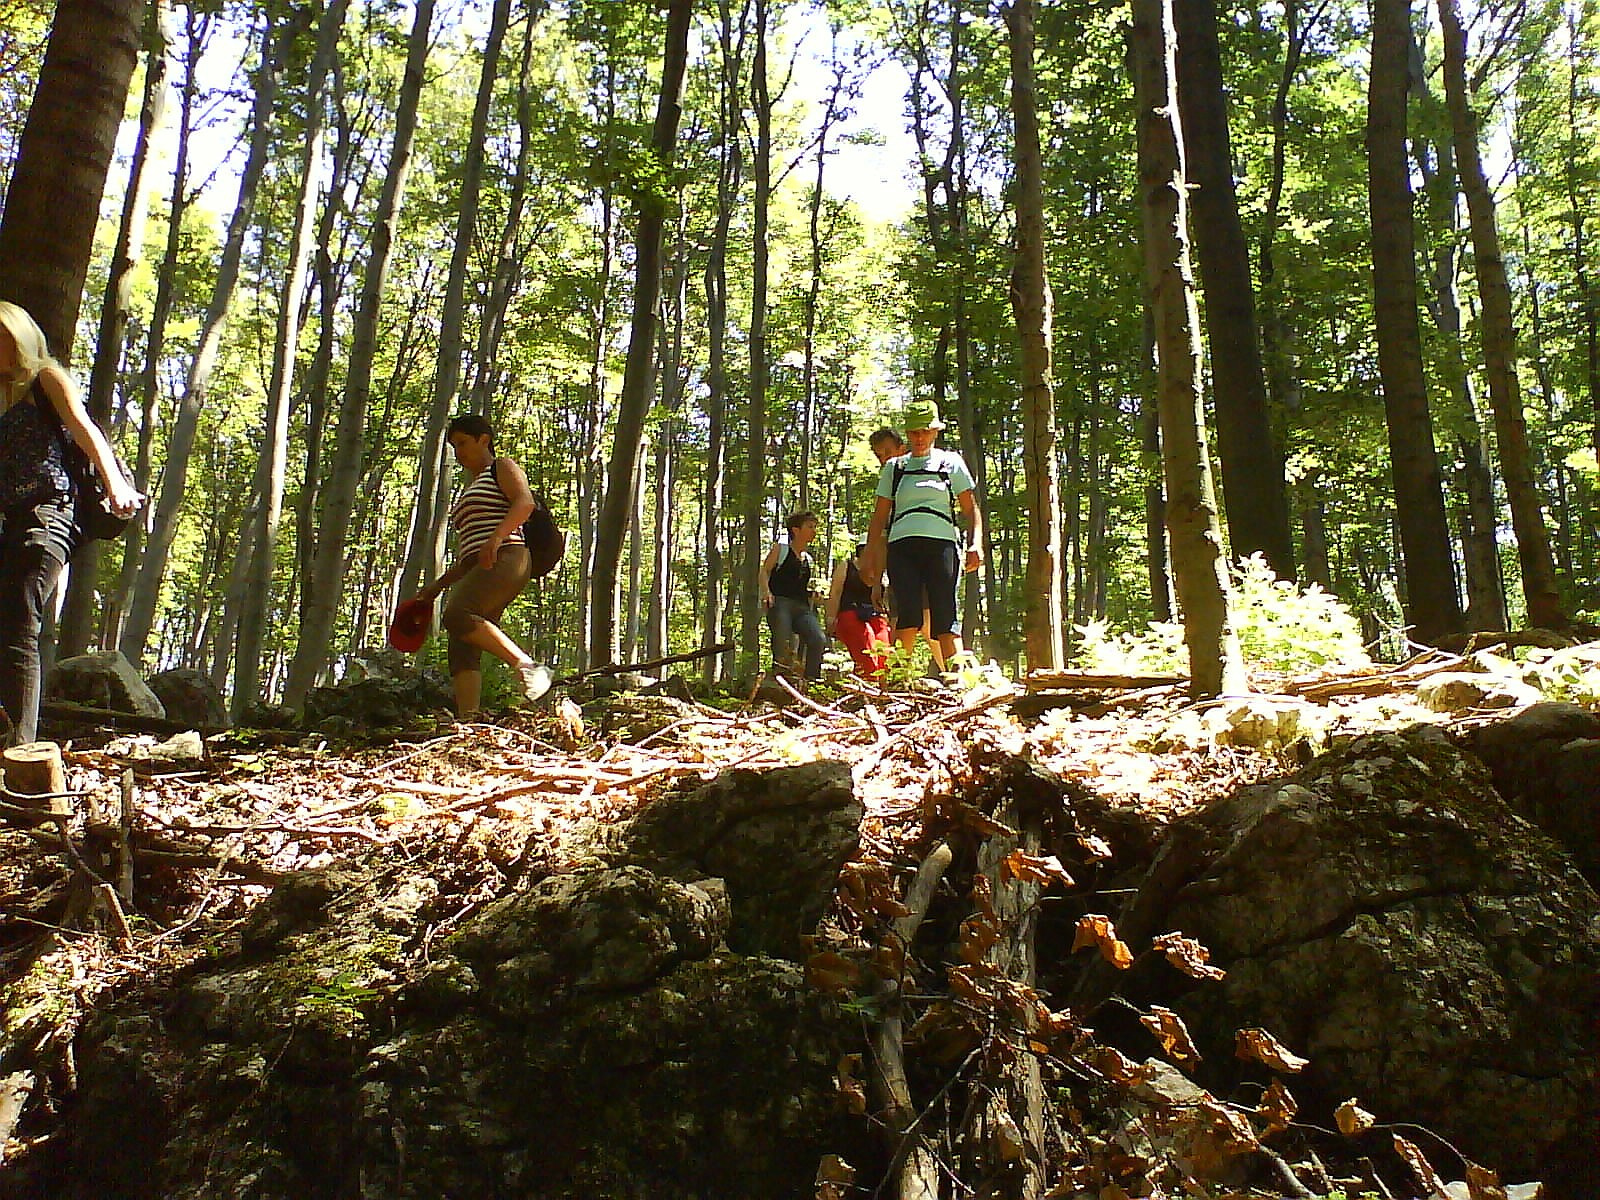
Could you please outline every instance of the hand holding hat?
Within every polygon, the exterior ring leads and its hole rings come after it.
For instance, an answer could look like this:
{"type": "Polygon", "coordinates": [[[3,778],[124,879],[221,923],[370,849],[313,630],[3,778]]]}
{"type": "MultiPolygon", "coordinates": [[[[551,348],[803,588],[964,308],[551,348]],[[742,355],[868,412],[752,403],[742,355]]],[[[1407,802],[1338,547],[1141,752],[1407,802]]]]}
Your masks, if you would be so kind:
{"type": "Polygon", "coordinates": [[[398,603],[388,631],[388,641],[393,648],[404,653],[414,653],[422,647],[431,629],[433,614],[433,603],[431,598],[418,596],[398,603]]]}

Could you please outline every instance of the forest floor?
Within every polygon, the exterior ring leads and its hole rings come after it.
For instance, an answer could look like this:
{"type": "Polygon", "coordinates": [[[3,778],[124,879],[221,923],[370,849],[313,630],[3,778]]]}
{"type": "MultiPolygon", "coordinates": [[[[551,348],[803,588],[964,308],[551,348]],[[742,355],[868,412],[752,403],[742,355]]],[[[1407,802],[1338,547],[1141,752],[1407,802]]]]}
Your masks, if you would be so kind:
{"type": "MultiPolygon", "coordinates": [[[[1416,701],[1414,684],[1463,660],[1434,654],[1404,665],[1310,678],[1255,678],[1257,716],[1279,704],[1297,712],[1295,729],[1253,737],[1261,746],[1232,745],[1233,728],[1186,700],[1182,682],[1060,675],[1032,693],[984,671],[931,692],[871,689],[845,678],[779,705],[730,701],[727,709],[692,702],[644,736],[598,735],[575,704],[559,699],[480,723],[443,725],[427,732],[337,743],[315,733],[230,732],[206,739],[201,760],[179,765],[148,757],[154,737],[88,735],[64,744],[68,791],[77,793],[78,816],[64,826],[0,827],[0,982],[11,993],[0,1036],[70,1081],[72,1040],[82,1018],[130,983],[171,976],[244,918],[282,875],[342,862],[429,875],[440,892],[424,946],[528,875],[562,871],[587,825],[624,820],[667,788],[737,767],[761,769],[827,757],[851,764],[862,804],[861,862],[902,881],[919,860],[930,815],[965,786],[973,741],[983,740],[1088,788],[1108,806],[1154,829],[1244,785],[1292,768],[1308,733],[1317,741],[1442,718],[1416,701]],[[43,962],[59,985],[46,997],[17,985],[43,962]],[[137,873],[119,868],[116,848],[131,843],[137,873]],[[1029,704],[1046,710],[1020,720],[1012,710],[1029,704]]],[[[0,1097],[0,1162],[49,1125],[31,1119],[16,1131],[25,1096],[0,1097]]],[[[33,1104],[53,1103],[44,1087],[33,1104]]]]}

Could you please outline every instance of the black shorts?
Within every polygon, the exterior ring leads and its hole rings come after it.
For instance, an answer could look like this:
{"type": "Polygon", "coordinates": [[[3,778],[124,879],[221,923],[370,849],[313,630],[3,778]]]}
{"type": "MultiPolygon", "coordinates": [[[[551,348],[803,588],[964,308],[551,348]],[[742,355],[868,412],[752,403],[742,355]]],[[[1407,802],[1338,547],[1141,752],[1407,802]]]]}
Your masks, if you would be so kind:
{"type": "Polygon", "coordinates": [[[921,627],[923,610],[927,610],[930,622],[929,633],[935,637],[953,633],[956,626],[956,595],[960,572],[960,547],[954,542],[946,539],[912,536],[888,542],[887,569],[896,604],[896,629],[917,629],[921,627]]]}

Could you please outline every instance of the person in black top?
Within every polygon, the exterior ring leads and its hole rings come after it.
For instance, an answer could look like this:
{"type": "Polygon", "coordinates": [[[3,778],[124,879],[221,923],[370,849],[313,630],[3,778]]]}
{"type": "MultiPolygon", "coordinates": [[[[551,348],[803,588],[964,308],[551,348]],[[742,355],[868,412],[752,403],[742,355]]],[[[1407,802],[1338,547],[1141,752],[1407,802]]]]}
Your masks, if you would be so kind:
{"type": "Polygon", "coordinates": [[[819,521],[813,512],[803,511],[791,515],[786,521],[787,541],[774,542],[760,568],[760,595],[771,631],[774,663],[780,667],[789,665],[791,638],[797,635],[805,650],[804,676],[808,679],[819,679],[827,640],[814,609],[814,565],[807,548],[816,536],[819,521]]]}
{"type": "Polygon", "coordinates": [[[866,542],[856,545],[853,555],[839,562],[832,577],[827,609],[829,627],[851,652],[858,676],[880,681],[886,668],[890,642],[888,619],[881,605],[881,588],[869,587],[861,577],[858,561],[866,549],[866,542]]]}
{"type": "Polygon", "coordinates": [[[82,404],[74,381],[49,353],[44,334],[31,316],[17,304],[0,301],[0,702],[16,742],[30,742],[36,738],[40,696],[39,639],[46,607],[66,564],[85,539],[76,514],[76,486],[67,463],[69,441],[79,447],[103,482],[109,507],[119,516],[130,516],[145,500],[122,472],[107,441],[82,404]]]}

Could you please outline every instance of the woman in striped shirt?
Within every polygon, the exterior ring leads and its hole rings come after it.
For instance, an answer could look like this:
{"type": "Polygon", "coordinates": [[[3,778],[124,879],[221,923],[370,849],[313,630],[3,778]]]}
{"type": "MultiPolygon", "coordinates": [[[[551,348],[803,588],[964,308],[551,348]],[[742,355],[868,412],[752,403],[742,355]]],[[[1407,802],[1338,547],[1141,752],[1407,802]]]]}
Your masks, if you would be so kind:
{"type": "Polygon", "coordinates": [[[531,560],[521,527],[535,506],[524,471],[515,461],[494,454],[492,427],[481,415],[467,414],[455,417],[447,428],[447,441],[467,479],[451,506],[450,519],[457,538],[458,559],[438,580],[420,590],[417,597],[429,601],[454,586],[440,619],[449,636],[448,657],[458,713],[462,718],[478,711],[481,699],[481,654],[486,650],[514,668],[526,698],[536,699],[550,688],[550,674],[500,629],[497,623],[504,610],[531,578],[531,560]]]}

